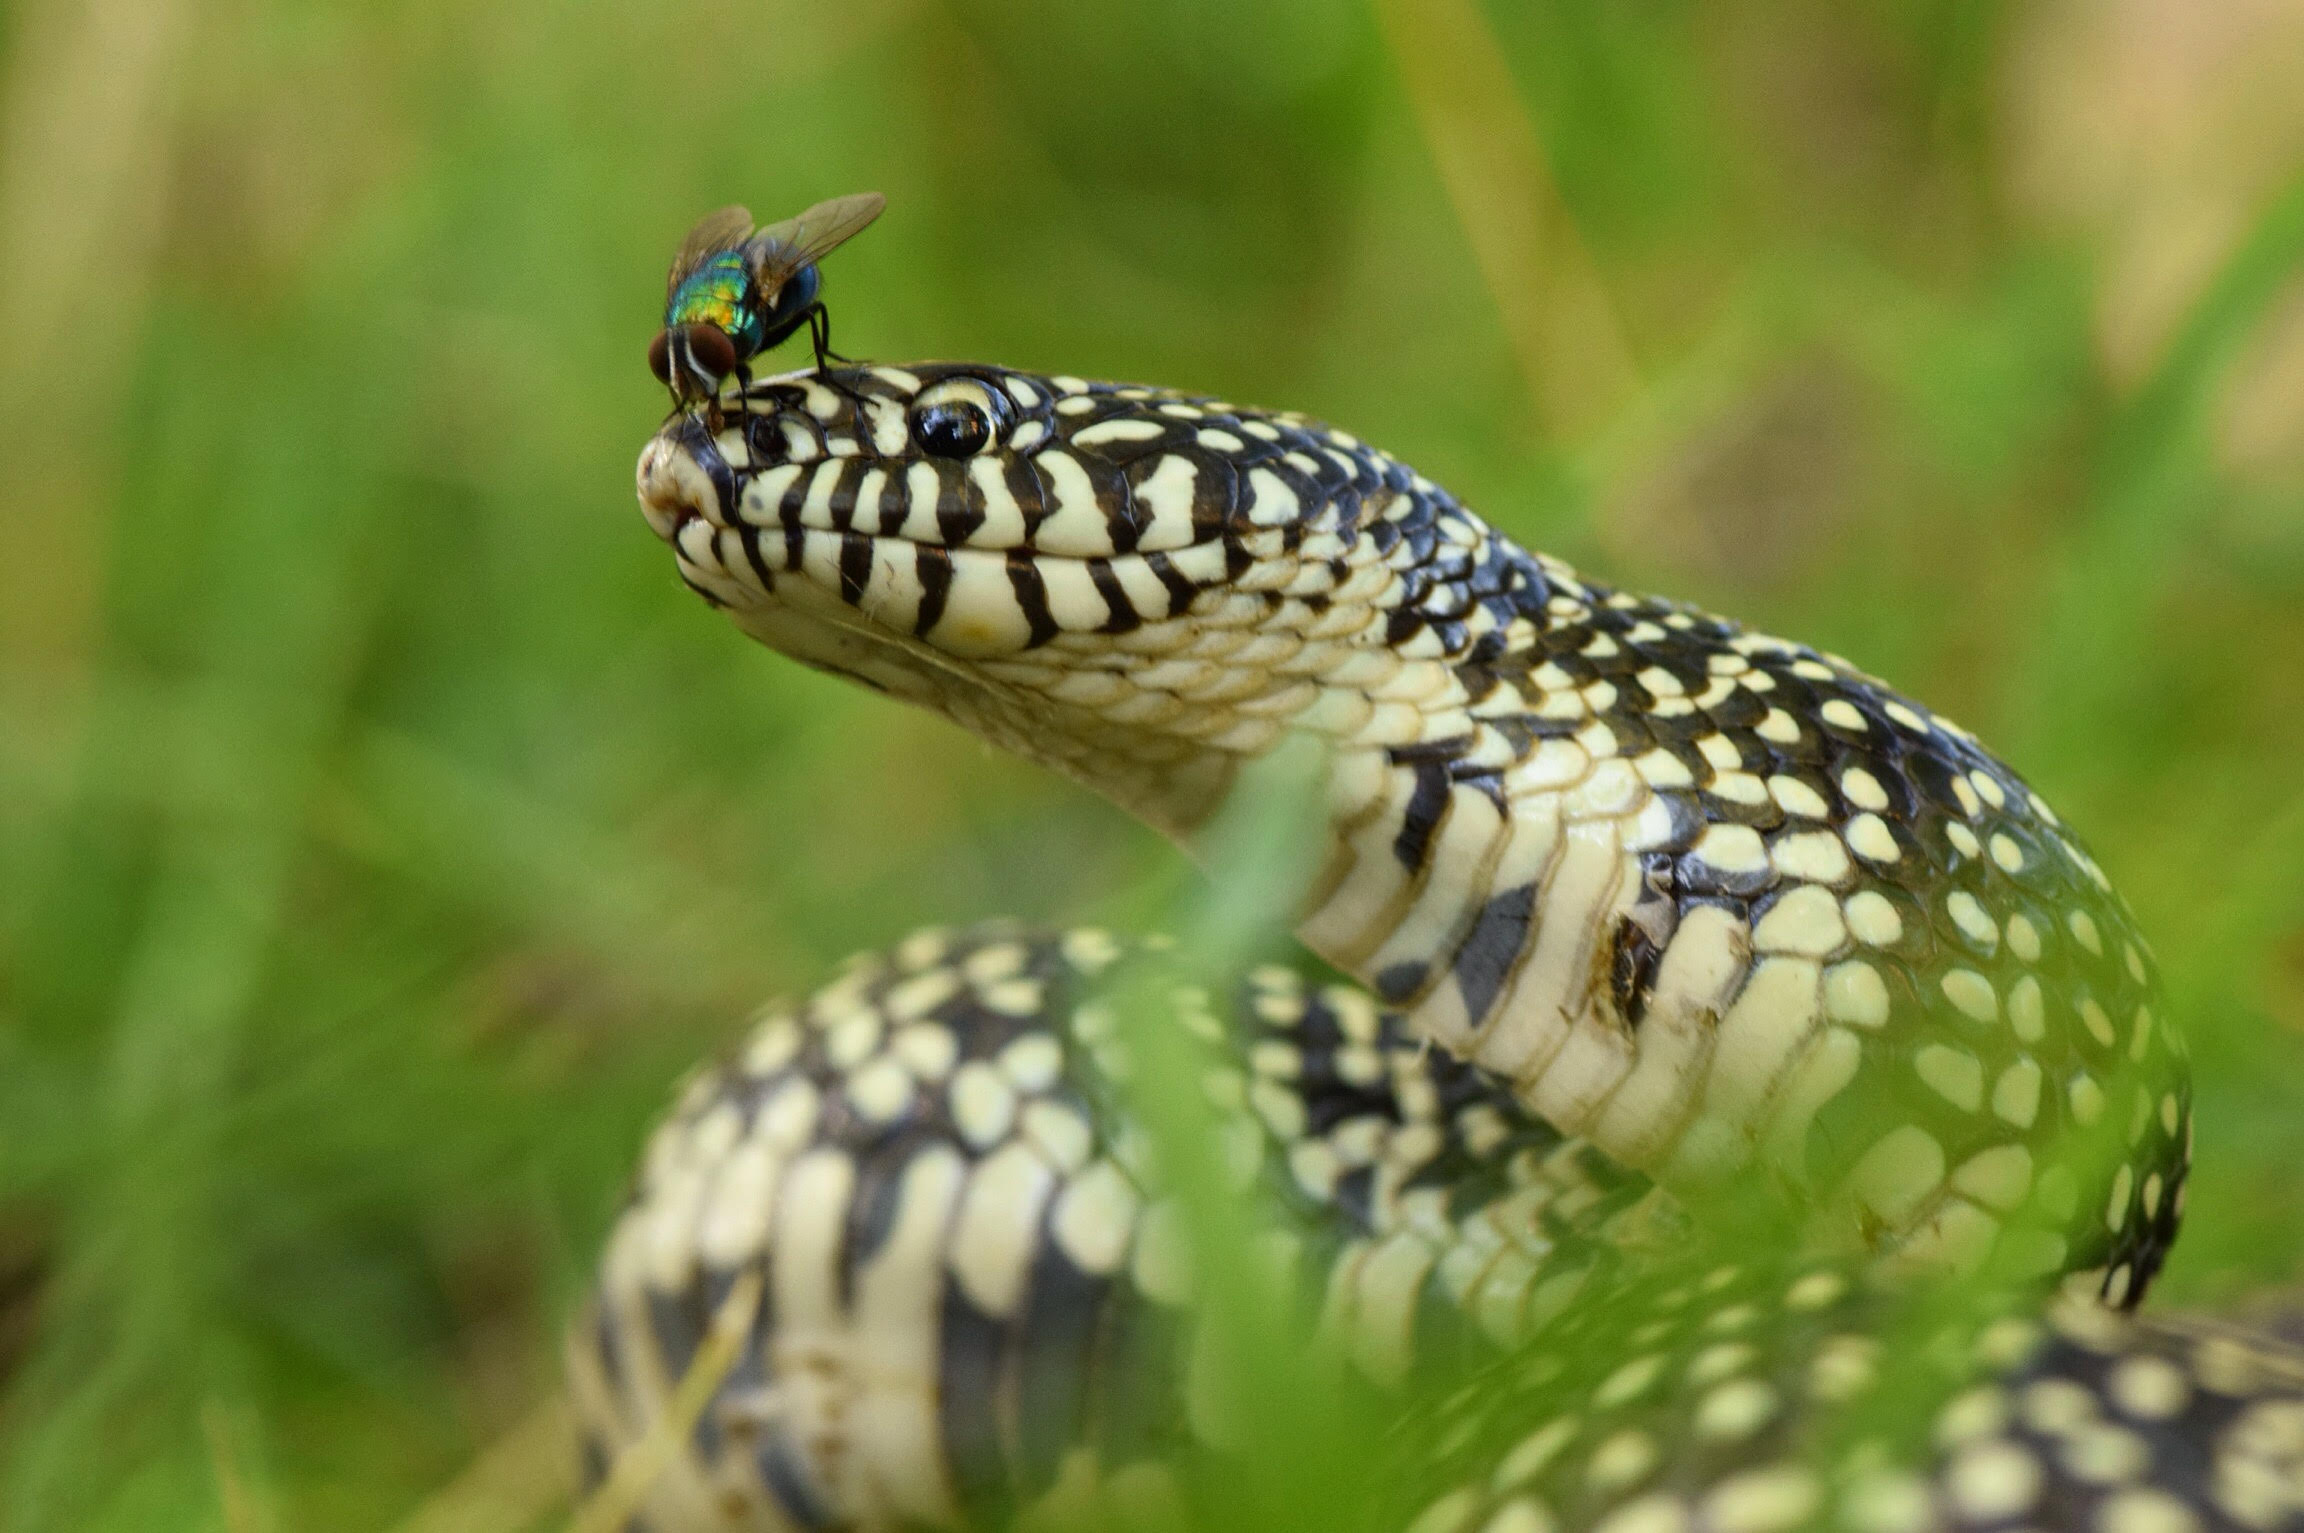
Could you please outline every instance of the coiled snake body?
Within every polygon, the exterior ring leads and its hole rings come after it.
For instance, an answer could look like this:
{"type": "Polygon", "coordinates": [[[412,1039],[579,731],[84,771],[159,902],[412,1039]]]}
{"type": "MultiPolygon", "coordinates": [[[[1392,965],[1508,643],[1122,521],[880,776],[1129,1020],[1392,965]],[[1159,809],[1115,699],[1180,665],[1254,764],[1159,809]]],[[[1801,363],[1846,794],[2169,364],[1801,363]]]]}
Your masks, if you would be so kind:
{"type": "MultiPolygon", "coordinates": [[[[1272,1250],[1325,1341],[1379,1386],[1434,1358],[1487,1369],[1399,1436],[1398,1509],[1422,1530],[1767,1528],[2076,1525],[2126,1533],[2293,1521],[2304,1502],[2304,1373],[2274,1347],[2125,1320],[2176,1234],[2191,1133],[2184,1052],[2127,909],[2049,806],[1956,726],[1835,658],[1667,601],[1617,592],[1513,543],[1388,454],[1309,420],[1161,390],[939,363],[790,375],[666,424],[641,455],[640,499],[688,584],[773,648],[944,714],[1105,794],[1191,848],[1254,764],[1292,737],[1317,742],[1326,854],[1296,907],[1298,936],[1368,992],[1267,967],[1229,999],[1170,983],[1174,1018],[1217,1052],[1204,1080],[1233,1186],[1269,1193],[1272,1250]],[[1956,1294],[1926,1349],[1934,1424],[1849,1438],[1901,1315],[1956,1294]]],[[[1164,1486],[1168,1465],[1224,1438],[1182,1221],[1128,1112],[1131,1037],[1097,987],[1162,959],[1098,934],[993,929],[919,935],[760,1026],[732,1058],[697,1078],[658,1134],[569,1351],[577,1398],[601,1465],[663,1418],[707,1324],[745,1272],[759,1285],[740,1356],[646,1504],[654,1528],[932,1525],[1077,1505],[1082,1486],[1164,1486]]]]}

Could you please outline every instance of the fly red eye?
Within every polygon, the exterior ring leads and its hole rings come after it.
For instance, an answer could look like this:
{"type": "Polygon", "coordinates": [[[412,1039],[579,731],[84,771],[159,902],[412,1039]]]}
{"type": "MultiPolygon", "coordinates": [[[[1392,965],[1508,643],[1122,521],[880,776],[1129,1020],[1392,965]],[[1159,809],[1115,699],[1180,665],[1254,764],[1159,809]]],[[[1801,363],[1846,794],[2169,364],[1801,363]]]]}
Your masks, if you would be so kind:
{"type": "Polygon", "coordinates": [[[689,355],[699,369],[713,379],[724,377],[733,371],[737,363],[735,346],[730,337],[715,325],[696,324],[688,327],[686,337],[689,355]]]}
{"type": "Polygon", "coordinates": [[[669,384],[671,376],[669,332],[659,331],[650,342],[648,348],[648,362],[651,372],[662,382],[669,384]]]}

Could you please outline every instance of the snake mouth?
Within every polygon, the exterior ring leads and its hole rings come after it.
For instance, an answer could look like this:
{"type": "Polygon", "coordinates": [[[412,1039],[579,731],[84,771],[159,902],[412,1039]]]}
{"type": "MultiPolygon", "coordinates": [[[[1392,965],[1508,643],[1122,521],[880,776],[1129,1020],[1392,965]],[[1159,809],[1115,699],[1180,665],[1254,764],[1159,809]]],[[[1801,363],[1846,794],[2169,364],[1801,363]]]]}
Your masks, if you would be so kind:
{"type": "Polygon", "coordinates": [[[697,521],[725,527],[734,492],[733,474],[700,421],[690,415],[672,420],[643,446],[636,472],[638,499],[652,530],[669,545],[679,547],[683,529],[697,521]]]}

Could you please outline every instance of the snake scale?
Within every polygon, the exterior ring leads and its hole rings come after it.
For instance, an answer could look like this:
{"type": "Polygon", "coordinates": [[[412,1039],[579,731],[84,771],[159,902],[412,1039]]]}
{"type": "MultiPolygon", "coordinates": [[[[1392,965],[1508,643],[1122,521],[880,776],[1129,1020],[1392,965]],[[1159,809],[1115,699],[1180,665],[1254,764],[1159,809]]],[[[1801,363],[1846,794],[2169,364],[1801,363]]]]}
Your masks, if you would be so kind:
{"type": "Polygon", "coordinates": [[[2304,1525],[2304,1355],[2214,1324],[2130,1317],[2178,1230],[2192,1132],[2185,1050],[2132,917],[2070,828],[1963,729],[1839,659],[1667,600],[1619,592],[1510,541],[1424,476],[1341,430],[1196,395],[971,365],[841,367],[762,380],[668,420],[640,456],[639,499],[689,586],[775,650],[920,706],[1081,782],[1201,854],[1224,803],[1285,740],[1314,741],[1323,855],[1293,904],[1296,935],[1353,984],[1275,964],[1210,987],[1151,942],[1000,926],[917,934],[759,1022],[727,1058],[695,1075],[654,1137],[567,1353],[595,1476],[662,1423],[713,1319],[736,1303],[743,1344],[634,1520],[651,1529],[1193,1523],[1192,1464],[1237,1450],[1184,1214],[1128,1092],[1142,1027],[1176,1027],[1207,1055],[1198,1083],[1225,1187],[1266,1219],[1255,1249],[1295,1298],[1290,1331],[1368,1392],[1420,1386],[1423,1405],[1387,1435],[1370,1524],[1424,1533],[2069,1527],[2123,1533],[2304,1525]],[[1161,1014],[1110,1004],[1123,974],[1161,1014]]]}

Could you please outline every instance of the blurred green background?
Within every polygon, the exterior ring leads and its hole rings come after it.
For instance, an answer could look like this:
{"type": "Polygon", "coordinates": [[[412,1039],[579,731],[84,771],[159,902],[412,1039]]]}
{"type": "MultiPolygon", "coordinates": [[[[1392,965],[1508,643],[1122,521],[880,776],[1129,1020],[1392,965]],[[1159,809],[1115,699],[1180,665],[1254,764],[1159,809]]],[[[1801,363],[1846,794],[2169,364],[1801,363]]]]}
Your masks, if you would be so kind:
{"type": "Polygon", "coordinates": [[[1108,913],[1176,872],[1170,851],[1084,794],[746,643],[683,590],[631,503],[631,461],[665,406],[642,361],[672,247],[703,210],[740,199],[771,220],[824,196],[877,187],[890,211],[827,269],[842,349],[887,360],[946,355],[1168,383],[1317,412],[1406,456],[1513,533],[1625,584],[1669,590],[1844,653],[1976,727],[2081,826],[2154,935],[2199,1055],[2200,1165],[2167,1299],[2224,1304],[2304,1263],[2304,146],[2304,2],[1997,4],[1989,0],[1469,0],[491,5],[255,0],[17,0],[0,22],[0,1388],[0,1528],[446,1528],[485,1495],[552,1505],[554,1333],[668,1083],[761,999],[922,921],[1108,913]]]}

